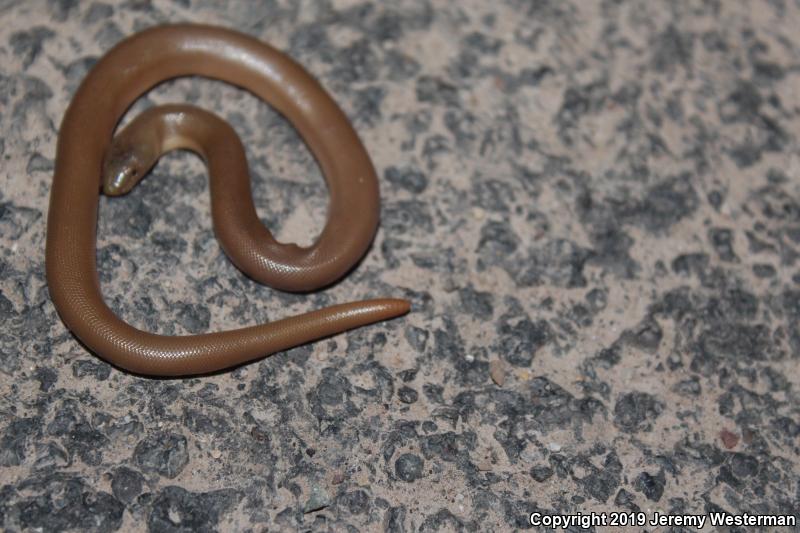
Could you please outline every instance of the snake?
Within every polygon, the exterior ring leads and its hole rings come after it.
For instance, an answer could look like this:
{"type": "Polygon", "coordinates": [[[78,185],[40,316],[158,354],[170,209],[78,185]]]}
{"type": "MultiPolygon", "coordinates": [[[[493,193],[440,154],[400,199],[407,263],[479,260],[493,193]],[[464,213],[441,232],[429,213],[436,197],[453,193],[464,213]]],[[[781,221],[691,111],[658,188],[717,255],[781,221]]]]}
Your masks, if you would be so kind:
{"type": "Polygon", "coordinates": [[[92,66],[68,104],[59,130],[47,221],[45,260],[47,285],[51,299],[64,324],[91,352],[115,366],[132,373],[153,376],[192,376],[222,371],[358,327],[400,316],[410,311],[410,301],[397,298],[380,298],[340,304],[269,322],[232,330],[186,335],[164,335],[138,329],[117,316],[103,300],[96,263],[96,238],[100,193],[115,197],[129,192],[164,153],[179,149],[192,150],[205,161],[209,176],[213,230],[224,252],[248,277],[279,290],[305,292],[329,286],[351,271],[369,248],[379,225],[379,188],[376,173],[367,151],[343,111],[315,78],[289,56],[254,37],[230,29],[208,25],[178,24],[151,27],[118,42],[92,66]],[[294,127],[313,155],[327,184],[329,196],[327,218],[320,234],[309,247],[279,242],[261,222],[254,207],[245,152],[239,137],[229,124],[211,112],[186,104],[169,104],[149,108],[117,132],[122,117],[138,98],[162,82],[187,75],[219,80],[246,90],[270,105],[294,127]]]}

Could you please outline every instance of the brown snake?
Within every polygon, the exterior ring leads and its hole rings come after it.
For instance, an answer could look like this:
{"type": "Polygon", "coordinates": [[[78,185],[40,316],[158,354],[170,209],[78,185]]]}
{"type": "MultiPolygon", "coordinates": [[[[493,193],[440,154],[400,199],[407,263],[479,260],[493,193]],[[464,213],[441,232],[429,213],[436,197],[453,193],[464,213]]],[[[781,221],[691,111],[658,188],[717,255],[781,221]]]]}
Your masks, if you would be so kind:
{"type": "Polygon", "coordinates": [[[66,112],[60,129],[47,225],[46,264],[48,286],[53,303],[68,328],[93,352],[115,365],[136,373],[167,376],[201,374],[221,370],[308,342],[408,312],[410,303],[400,299],[378,299],[342,304],[260,325],[235,330],[187,336],[164,336],[136,329],[116,316],[102,299],[96,267],[96,231],[100,188],[107,194],[123,194],[135,185],[164,152],[180,148],[197,152],[209,166],[213,228],[226,254],[247,276],[282,290],[306,291],[330,284],[348,272],[368,249],[378,225],[379,205],[377,177],[367,152],[342,111],[314,78],[286,55],[251,37],[229,30],[210,26],[174,25],[148,29],[122,41],[97,62],[80,86],[66,112]],[[122,115],[139,96],[164,80],[191,75],[207,77],[245,88],[271,105],[292,123],[314,154],[328,185],[330,200],[326,225],[315,243],[307,248],[277,242],[258,219],[253,203],[246,160],[239,138],[227,123],[210,113],[188,105],[159,106],[146,111],[112,139],[113,132],[122,115]]]}

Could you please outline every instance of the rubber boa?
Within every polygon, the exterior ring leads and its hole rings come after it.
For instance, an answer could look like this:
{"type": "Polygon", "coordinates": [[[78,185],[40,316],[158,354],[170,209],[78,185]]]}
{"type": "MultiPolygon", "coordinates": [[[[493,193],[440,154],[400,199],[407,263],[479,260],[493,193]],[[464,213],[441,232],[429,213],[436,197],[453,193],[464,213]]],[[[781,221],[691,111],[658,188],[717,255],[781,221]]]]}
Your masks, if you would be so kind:
{"type": "Polygon", "coordinates": [[[67,109],[60,127],[47,223],[46,274],[51,299],[65,324],[89,349],[112,364],[140,375],[177,376],[212,373],[353,328],[405,314],[411,306],[407,300],[387,298],[345,303],[264,324],[234,330],[187,336],[164,336],[140,330],[120,319],[103,301],[96,266],[96,231],[100,189],[107,194],[125,194],[165,151],[184,147],[200,154],[209,168],[213,227],[222,247],[231,260],[250,277],[281,290],[306,291],[328,285],[346,274],[369,248],[379,221],[378,181],[368,154],[343,112],[315,79],[288,56],[252,37],[218,27],[183,24],[153,27],[121,41],[96,63],[79,87],[67,109]],[[308,248],[277,242],[259,220],[253,205],[244,151],[236,134],[225,121],[196,107],[181,105],[156,107],[144,113],[114,137],[114,130],[125,112],[138,97],[160,82],[182,76],[201,76],[226,82],[250,91],[281,113],[297,130],[319,163],[330,193],[328,219],[318,239],[308,248]]]}

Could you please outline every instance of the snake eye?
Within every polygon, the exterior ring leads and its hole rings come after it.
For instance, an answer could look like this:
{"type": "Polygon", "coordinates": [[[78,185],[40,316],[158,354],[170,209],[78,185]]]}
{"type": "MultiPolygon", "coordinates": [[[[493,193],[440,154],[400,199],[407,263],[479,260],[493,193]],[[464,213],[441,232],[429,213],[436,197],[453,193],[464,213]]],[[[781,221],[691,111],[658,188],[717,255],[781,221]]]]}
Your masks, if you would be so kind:
{"type": "Polygon", "coordinates": [[[138,177],[139,173],[138,168],[134,167],[127,167],[123,172],[124,175],[122,179],[127,183],[130,180],[134,180],[138,177]]]}

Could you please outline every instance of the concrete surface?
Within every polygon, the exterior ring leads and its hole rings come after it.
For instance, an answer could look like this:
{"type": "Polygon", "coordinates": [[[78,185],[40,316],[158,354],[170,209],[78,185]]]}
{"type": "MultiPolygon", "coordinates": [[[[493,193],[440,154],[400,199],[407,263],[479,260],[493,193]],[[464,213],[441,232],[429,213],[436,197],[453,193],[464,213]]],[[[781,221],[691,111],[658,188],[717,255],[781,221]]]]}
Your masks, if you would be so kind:
{"type": "MultiPolygon", "coordinates": [[[[529,513],[640,510],[647,513],[798,513],[800,506],[800,36],[800,4],[795,0],[669,1],[453,0],[389,2],[311,1],[226,2],[211,0],[101,2],[0,0],[0,522],[5,530],[467,531],[525,529],[529,513]],[[72,93],[95,59],[117,41],[141,28],[168,21],[209,22],[240,29],[288,51],[320,79],[353,120],[383,180],[382,227],[370,252],[354,273],[330,290],[309,296],[282,294],[248,281],[225,258],[211,232],[205,168],[193,155],[169,155],[128,198],[102,200],[98,241],[99,274],[108,303],[130,324],[165,334],[186,334],[254,324],[332,303],[377,296],[407,296],[415,305],[411,315],[282,353],[221,375],[187,380],[146,379],[117,371],[84,349],[61,323],[48,298],[43,269],[45,225],[58,125],[72,93]]],[[[206,80],[181,80],[158,88],[139,105],[191,101],[223,114],[236,126],[248,150],[259,214],[282,239],[310,243],[325,221],[326,189],[313,160],[287,122],[249,94],[206,80]]]]}

